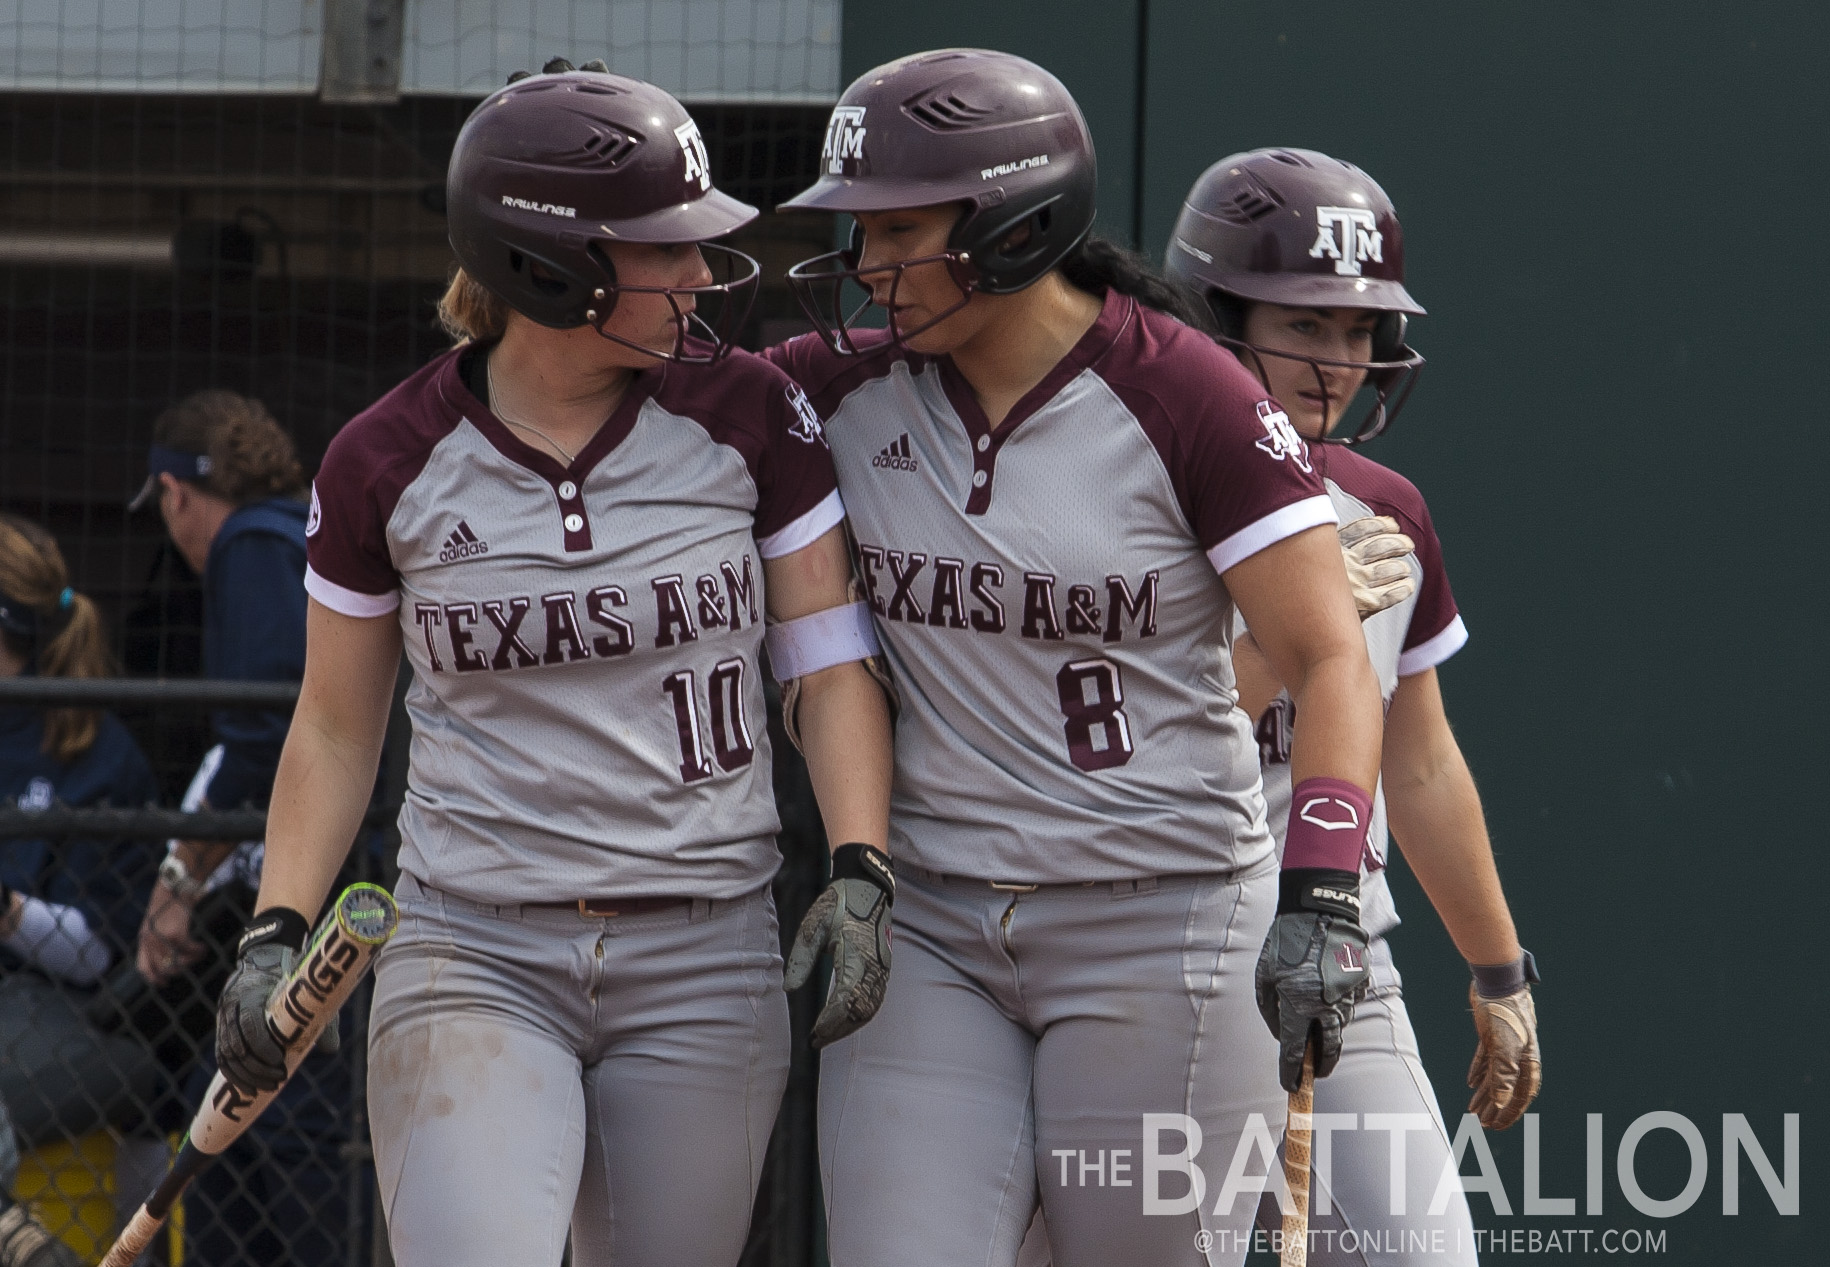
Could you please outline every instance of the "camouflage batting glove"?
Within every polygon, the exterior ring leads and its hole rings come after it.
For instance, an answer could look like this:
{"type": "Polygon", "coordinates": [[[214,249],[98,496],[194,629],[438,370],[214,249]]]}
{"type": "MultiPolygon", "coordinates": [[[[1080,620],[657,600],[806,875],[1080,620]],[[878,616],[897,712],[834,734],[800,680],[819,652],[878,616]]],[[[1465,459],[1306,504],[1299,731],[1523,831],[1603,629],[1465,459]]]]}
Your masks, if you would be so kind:
{"type": "Polygon", "coordinates": [[[832,854],[832,880],[811,907],[798,930],[786,967],[783,985],[791,992],[808,982],[822,949],[832,952],[832,972],[827,1001],[813,1024],[812,1043],[815,1050],[853,1033],[873,1017],[882,1003],[890,967],[890,910],[896,885],[888,856],[869,845],[845,844],[832,854]]]}
{"type": "Polygon", "coordinates": [[[1257,1000],[1264,1019],[1279,1043],[1279,1078],[1286,1091],[1295,1091],[1300,1084],[1306,1046],[1314,1044],[1316,1077],[1328,1075],[1341,1057],[1343,1034],[1367,981],[1366,958],[1369,938],[1359,923],[1358,876],[1349,872],[1320,869],[1290,869],[1281,874],[1279,909],[1258,961],[1255,976],[1257,1000]]]}
{"type": "Polygon", "coordinates": [[[1400,531],[1397,521],[1387,515],[1356,519],[1340,526],[1338,535],[1358,614],[1362,620],[1403,602],[1415,592],[1415,582],[1410,569],[1410,556],[1416,551],[1413,540],[1400,531]]]}
{"type": "Polygon", "coordinates": [[[1470,985],[1470,1000],[1477,1032],[1477,1050],[1468,1074],[1468,1085],[1474,1091],[1468,1108],[1487,1130],[1502,1130],[1514,1124],[1534,1100],[1541,1083],[1541,1061],[1531,984],[1538,981],[1534,960],[1527,951],[1515,965],[1475,966],[1475,979],[1470,985]]]}
{"type": "Polygon", "coordinates": [[[217,1010],[217,1064],[227,1079],[244,1092],[263,1092],[278,1089],[287,1078],[286,1050],[270,1021],[267,1010],[272,995],[291,970],[309,935],[310,925],[302,914],[286,908],[273,908],[259,913],[239,942],[237,966],[225,984],[217,1010]]]}

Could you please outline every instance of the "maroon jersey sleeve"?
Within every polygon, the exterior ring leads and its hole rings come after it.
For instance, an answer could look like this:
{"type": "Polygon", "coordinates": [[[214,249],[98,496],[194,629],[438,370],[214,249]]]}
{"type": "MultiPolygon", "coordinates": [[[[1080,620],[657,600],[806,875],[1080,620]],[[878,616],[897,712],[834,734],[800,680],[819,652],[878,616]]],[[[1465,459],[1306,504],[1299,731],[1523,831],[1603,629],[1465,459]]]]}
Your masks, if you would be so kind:
{"type": "Polygon", "coordinates": [[[665,409],[694,419],[717,441],[741,452],[758,490],[754,534],[763,559],[777,558],[806,547],[845,517],[822,420],[804,389],[771,359],[738,350],[714,366],[689,376],[672,374],[657,401],[665,409]]]}
{"type": "Polygon", "coordinates": [[[1419,495],[1416,517],[1402,516],[1399,521],[1416,544],[1416,555],[1422,570],[1422,579],[1400,662],[1400,675],[1415,674],[1445,661],[1467,641],[1467,634],[1450,587],[1441,544],[1426,506],[1419,495]]]}
{"type": "Polygon", "coordinates": [[[1351,449],[1330,448],[1325,455],[1324,474],[1342,489],[1381,514],[1391,516],[1413,541],[1422,577],[1399,663],[1399,676],[1415,675],[1446,661],[1467,642],[1468,635],[1451,590],[1440,541],[1425,500],[1412,481],[1351,449]]]}
{"type": "Polygon", "coordinates": [[[1203,335],[1161,314],[1142,308],[1094,368],[1136,418],[1159,454],[1186,517],[1217,571],[1223,572],[1261,550],[1308,528],[1337,521],[1308,446],[1279,406],[1234,358],[1203,335]]]}
{"type": "Polygon", "coordinates": [[[314,483],[307,527],[306,591],[321,604],[345,615],[368,618],[390,614],[399,606],[399,580],[387,542],[387,525],[403,491],[422,471],[437,440],[452,430],[458,419],[445,400],[440,380],[454,371],[455,352],[436,359],[344,427],[331,442],[314,483]]]}
{"type": "Polygon", "coordinates": [[[765,559],[783,556],[807,546],[845,517],[822,420],[804,389],[786,374],[770,365],[770,382],[766,388],[768,429],[758,476],[759,499],[755,531],[760,553],[765,559]]]}
{"type": "Polygon", "coordinates": [[[889,339],[887,330],[862,330],[854,333],[854,342],[868,354],[847,356],[836,354],[817,334],[804,334],[766,349],[762,355],[789,375],[805,391],[821,418],[832,418],[844,398],[865,383],[889,374],[897,363],[905,361],[918,373],[928,361],[901,348],[880,348],[889,339]]]}

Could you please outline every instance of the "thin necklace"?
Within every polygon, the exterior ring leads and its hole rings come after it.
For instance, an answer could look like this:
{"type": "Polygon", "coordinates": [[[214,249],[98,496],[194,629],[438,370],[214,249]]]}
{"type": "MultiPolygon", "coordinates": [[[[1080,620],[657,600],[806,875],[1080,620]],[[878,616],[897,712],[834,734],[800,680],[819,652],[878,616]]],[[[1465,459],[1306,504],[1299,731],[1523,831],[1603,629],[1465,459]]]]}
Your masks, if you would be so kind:
{"type": "Polygon", "coordinates": [[[488,371],[485,365],[487,403],[492,413],[503,422],[510,426],[529,432],[538,437],[560,455],[568,467],[574,463],[574,456],[543,431],[529,424],[509,418],[500,410],[496,400],[494,375],[488,371]]]}

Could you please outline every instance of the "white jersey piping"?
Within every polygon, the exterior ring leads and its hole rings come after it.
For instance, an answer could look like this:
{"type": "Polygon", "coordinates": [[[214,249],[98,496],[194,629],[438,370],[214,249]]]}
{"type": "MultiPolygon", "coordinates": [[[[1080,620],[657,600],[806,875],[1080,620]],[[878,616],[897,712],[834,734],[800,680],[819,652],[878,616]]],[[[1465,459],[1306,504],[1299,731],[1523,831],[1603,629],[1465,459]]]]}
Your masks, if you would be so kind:
{"type": "Polygon", "coordinates": [[[305,573],[304,584],[307,594],[324,606],[343,615],[358,618],[374,618],[389,615],[400,607],[400,598],[397,591],[379,595],[368,594],[342,587],[318,574],[308,565],[305,573]]]}
{"type": "Polygon", "coordinates": [[[1469,635],[1461,616],[1457,614],[1443,630],[1425,642],[1402,653],[1398,665],[1398,676],[1402,677],[1415,675],[1437,666],[1451,657],[1468,641],[1469,635]]]}
{"type": "Polygon", "coordinates": [[[1245,559],[1282,540],[1313,527],[1339,523],[1331,499],[1324,493],[1285,506],[1257,520],[1229,536],[1206,552],[1216,572],[1222,574],[1245,559]]]}
{"type": "Polygon", "coordinates": [[[843,520],[845,512],[839,491],[835,489],[816,506],[776,532],[757,541],[760,556],[766,560],[784,557],[810,545],[843,520]]]}

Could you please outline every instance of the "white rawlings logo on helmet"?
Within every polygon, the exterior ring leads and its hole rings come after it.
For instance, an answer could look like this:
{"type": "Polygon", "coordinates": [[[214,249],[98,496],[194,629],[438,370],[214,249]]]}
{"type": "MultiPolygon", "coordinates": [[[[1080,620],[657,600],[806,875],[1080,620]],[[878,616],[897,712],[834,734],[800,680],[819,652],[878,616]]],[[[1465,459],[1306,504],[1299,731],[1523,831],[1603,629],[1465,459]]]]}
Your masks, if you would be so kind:
{"type": "Polygon", "coordinates": [[[502,205],[513,207],[520,210],[537,212],[569,218],[576,218],[576,209],[543,202],[536,202],[504,194],[501,199],[502,205]]]}
{"type": "Polygon", "coordinates": [[[685,181],[690,186],[696,183],[701,192],[711,189],[707,149],[695,122],[691,119],[674,129],[674,134],[681,147],[685,157],[685,181]]]}
{"type": "Polygon", "coordinates": [[[822,150],[822,158],[829,174],[844,174],[844,162],[848,159],[863,161],[866,130],[864,125],[865,107],[836,106],[831,114],[822,150]]]}
{"type": "Polygon", "coordinates": [[[1306,443],[1296,430],[1285,412],[1275,407],[1271,400],[1262,400],[1256,404],[1256,412],[1267,433],[1266,437],[1255,442],[1256,446],[1275,460],[1282,461],[1287,457],[1305,473],[1312,471],[1306,443]]]}
{"type": "Polygon", "coordinates": [[[1050,156],[1046,153],[982,169],[980,179],[985,180],[1014,174],[1035,168],[1048,166],[1050,156]]]}
{"type": "Polygon", "coordinates": [[[1382,262],[1382,235],[1375,227],[1376,217],[1370,209],[1358,207],[1317,206],[1316,211],[1317,237],[1308,254],[1312,259],[1333,258],[1336,275],[1360,276],[1365,261],[1382,262]],[[1337,227],[1341,233],[1337,240],[1337,227]]]}

